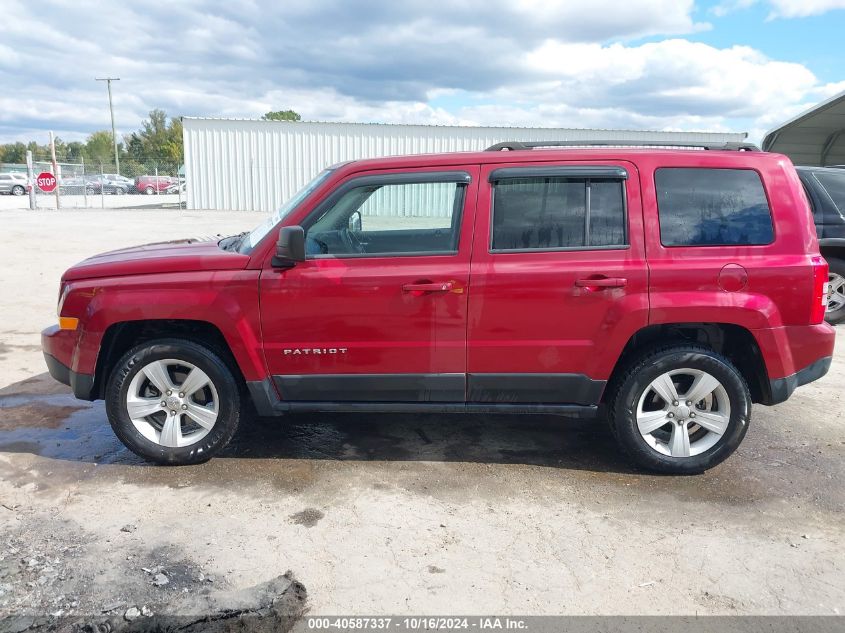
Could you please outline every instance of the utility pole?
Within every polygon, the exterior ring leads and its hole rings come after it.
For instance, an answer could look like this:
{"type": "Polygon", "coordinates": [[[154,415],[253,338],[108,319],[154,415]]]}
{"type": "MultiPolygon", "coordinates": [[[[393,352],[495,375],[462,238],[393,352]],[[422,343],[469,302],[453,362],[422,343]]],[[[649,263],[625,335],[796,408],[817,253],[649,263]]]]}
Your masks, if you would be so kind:
{"type": "Polygon", "coordinates": [[[105,77],[107,78],[95,78],[96,81],[105,81],[107,84],[111,122],[116,172],[120,174],[118,151],[118,146],[116,137],[114,115],[112,101],[111,81],[120,81],[120,78],[105,77]]]}
{"type": "Polygon", "coordinates": [[[28,180],[30,184],[29,201],[30,209],[32,210],[36,209],[36,186],[33,165],[33,158],[32,151],[28,150],[26,152],[26,159],[28,180]]]}
{"type": "Polygon", "coordinates": [[[59,184],[60,180],[60,175],[56,158],[54,133],[50,130],[50,146],[53,174],[56,179],[56,186],[54,190],[57,210],[61,209],[60,194],[60,188],[59,184]]]}

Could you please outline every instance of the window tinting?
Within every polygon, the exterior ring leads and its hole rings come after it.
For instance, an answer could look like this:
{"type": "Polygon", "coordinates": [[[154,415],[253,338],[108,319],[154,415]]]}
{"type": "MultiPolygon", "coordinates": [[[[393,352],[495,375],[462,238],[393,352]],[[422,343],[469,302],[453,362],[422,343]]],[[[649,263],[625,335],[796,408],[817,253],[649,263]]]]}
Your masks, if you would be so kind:
{"type": "Polygon", "coordinates": [[[545,178],[536,177],[502,180],[496,183],[494,189],[492,250],[548,250],[568,248],[585,248],[603,246],[622,246],[626,244],[624,190],[622,180],[612,180],[554,177],[545,178]]]}
{"type": "Polygon", "coordinates": [[[457,253],[461,213],[466,184],[457,182],[432,182],[426,183],[377,184],[352,188],[318,218],[306,228],[306,250],[308,255],[358,256],[400,254],[457,253]]]}
{"type": "Polygon", "coordinates": [[[815,172],[815,176],[825,189],[830,196],[840,213],[845,215],[845,169],[843,173],[815,172]]]}
{"type": "Polygon", "coordinates": [[[666,246],[764,245],[773,242],[772,219],[766,196],[759,176],[754,170],[689,168],[660,168],[655,173],[661,241],[666,246]]]}

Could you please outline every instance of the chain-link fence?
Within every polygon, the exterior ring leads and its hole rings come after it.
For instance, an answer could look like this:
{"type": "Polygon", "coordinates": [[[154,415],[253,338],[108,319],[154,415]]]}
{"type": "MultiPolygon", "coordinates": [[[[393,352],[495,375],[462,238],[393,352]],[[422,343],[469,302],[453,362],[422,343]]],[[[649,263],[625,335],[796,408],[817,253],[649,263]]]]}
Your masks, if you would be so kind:
{"type": "Polygon", "coordinates": [[[31,169],[25,164],[0,164],[0,194],[9,194],[9,199],[0,199],[0,208],[130,208],[147,207],[184,208],[185,198],[185,186],[184,169],[181,162],[155,160],[131,160],[121,161],[119,167],[113,163],[93,163],[86,161],[57,163],[55,171],[50,161],[33,161],[31,169]],[[57,185],[53,191],[47,192],[39,186],[39,173],[50,172],[56,177],[57,185]]]}

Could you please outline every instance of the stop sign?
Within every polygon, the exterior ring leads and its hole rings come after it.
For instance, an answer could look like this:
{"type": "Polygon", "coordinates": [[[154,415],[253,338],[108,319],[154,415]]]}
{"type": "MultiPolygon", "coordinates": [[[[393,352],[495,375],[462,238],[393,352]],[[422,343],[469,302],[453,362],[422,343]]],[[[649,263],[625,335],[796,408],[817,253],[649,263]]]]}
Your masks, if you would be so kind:
{"type": "Polygon", "coordinates": [[[48,193],[53,191],[56,187],[57,181],[55,177],[52,173],[48,172],[43,172],[38,175],[36,180],[37,186],[43,191],[48,193]]]}

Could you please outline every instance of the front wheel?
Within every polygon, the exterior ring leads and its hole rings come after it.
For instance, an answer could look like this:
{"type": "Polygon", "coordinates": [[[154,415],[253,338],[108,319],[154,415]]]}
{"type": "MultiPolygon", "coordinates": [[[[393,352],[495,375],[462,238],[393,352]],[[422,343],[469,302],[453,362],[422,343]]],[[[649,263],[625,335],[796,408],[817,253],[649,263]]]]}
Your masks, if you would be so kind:
{"type": "Polygon", "coordinates": [[[693,345],[677,345],[659,349],[633,362],[629,369],[616,383],[610,398],[610,422],[619,445],[636,465],[657,472],[679,474],[694,474],[702,472],[722,462],[734,452],[744,437],[750,421],[751,399],[745,380],[730,361],[709,349],[693,345]]]}
{"type": "Polygon", "coordinates": [[[211,350],[190,341],[178,339],[161,339],[139,345],[123,356],[112,371],[106,389],[106,409],[110,424],[118,437],[131,451],[148,460],[164,464],[193,464],[205,461],[224,448],[237,430],[240,408],[238,387],[228,366],[211,350]]]}
{"type": "Polygon", "coordinates": [[[16,196],[21,196],[25,194],[25,190],[23,186],[17,185],[12,188],[12,194],[16,196]]]}
{"type": "Polygon", "coordinates": [[[845,321],[845,260],[837,258],[829,257],[827,259],[829,266],[829,286],[827,307],[825,315],[825,319],[828,323],[837,324],[845,321]]]}

